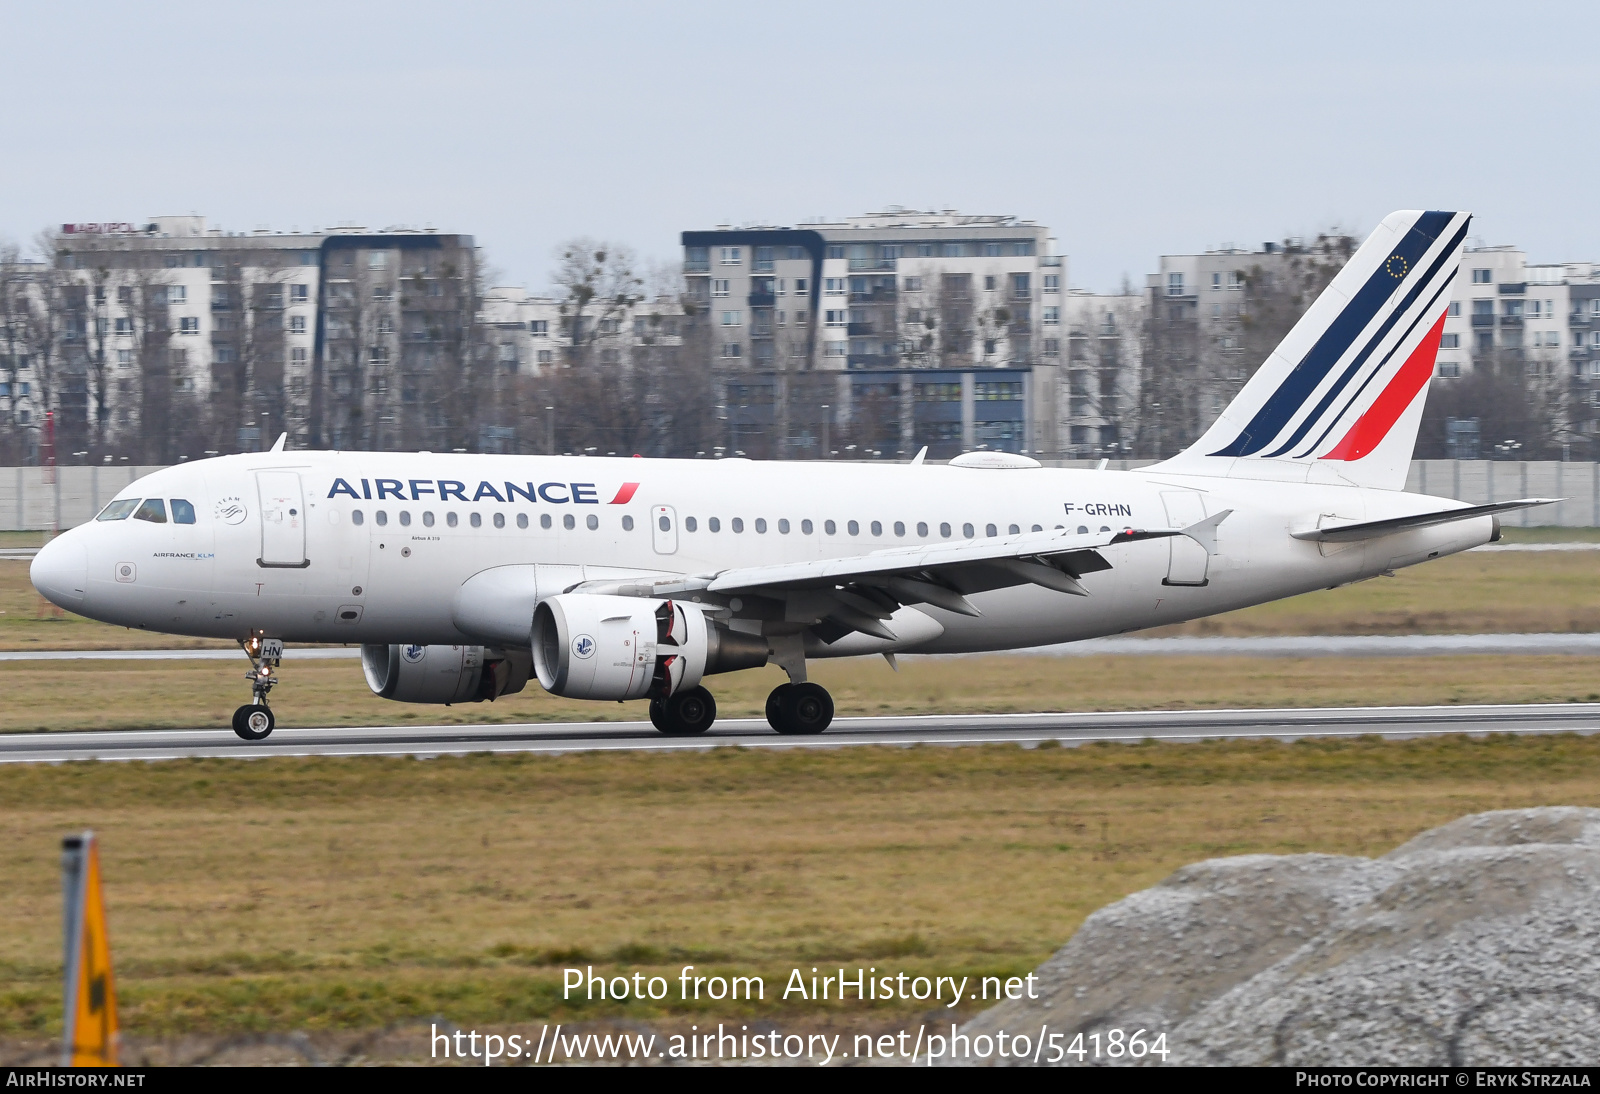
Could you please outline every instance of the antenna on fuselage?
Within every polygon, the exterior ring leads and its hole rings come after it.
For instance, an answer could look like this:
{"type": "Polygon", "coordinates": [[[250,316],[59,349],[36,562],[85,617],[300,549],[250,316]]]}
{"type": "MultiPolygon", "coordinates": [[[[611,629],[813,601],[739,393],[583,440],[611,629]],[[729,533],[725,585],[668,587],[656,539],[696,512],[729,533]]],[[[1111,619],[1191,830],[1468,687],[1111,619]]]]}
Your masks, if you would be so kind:
{"type": "Polygon", "coordinates": [[[284,452],[287,438],[287,432],[283,432],[269,450],[269,452],[284,452]]]}
{"type": "Polygon", "coordinates": [[[921,447],[917,454],[913,458],[910,462],[910,466],[917,466],[922,465],[929,449],[927,445],[921,447]]]}

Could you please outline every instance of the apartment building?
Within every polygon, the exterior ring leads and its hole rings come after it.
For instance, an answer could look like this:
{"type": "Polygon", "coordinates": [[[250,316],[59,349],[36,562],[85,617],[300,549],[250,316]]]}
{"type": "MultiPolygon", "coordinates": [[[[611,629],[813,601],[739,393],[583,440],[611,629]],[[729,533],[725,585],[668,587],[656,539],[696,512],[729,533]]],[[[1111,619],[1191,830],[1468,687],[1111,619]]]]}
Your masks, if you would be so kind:
{"type": "MultiPolygon", "coordinates": [[[[1013,217],[891,208],[883,212],[796,227],[727,227],[682,233],[686,297],[709,319],[711,365],[723,375],[731,439],[773,432],[793,454],[903,457],[926,445],[936,458],[977,447],[1058,456],[1073,436],[1084,451],[1116,439],[1119,422],[1103,416],[1113,401],[1088,397],[1089,384],[1064,381],[1074,344],[1083,350],[1080,372],[1089,371],[1087,328],[1103,329],[1107,310],[1123,324],[1117,331],[1138,330],[1127,300],[1106,307],[1068,289],[1066,264],[1043,225],[1013,217]]],[[[1137,338],[1129,338],[1121,356],[1137,374],[1137,338]]],[[[1102,361],[1096,333],[1094,362],[1102,361]]]]}
{"type": "Polygon", "coordinates": [[[653,347],[680,346],[693,317],[684,315],[683,301],[675,297],[660,297],[624,305],[596,306],[582,316],[568,316],[558,298],[529,294],[524,287],[500,286],[485,290],[480,313],[489,355],[500,371],[535,376],[552,367],[578,364],[622,367],[636,362],[639,355],[653,347]]]}
{"type": "Polygon", "coordinates": [[[200,443],[249,448],[284,430],[302,444],[380,446],[442,429],[457,374],[473,359],[476,254],[471,236],[345,226],[310,232],[225,232],[198,216],[173,216],[136,224],[67,224],[55,238],[52,262],[32,273],[28,295],[41,319],[29,328],[31,371],[50,365],[60,426],[89,440],[115,435],[166,436],[152,455],[170,459],[200,443]]]}

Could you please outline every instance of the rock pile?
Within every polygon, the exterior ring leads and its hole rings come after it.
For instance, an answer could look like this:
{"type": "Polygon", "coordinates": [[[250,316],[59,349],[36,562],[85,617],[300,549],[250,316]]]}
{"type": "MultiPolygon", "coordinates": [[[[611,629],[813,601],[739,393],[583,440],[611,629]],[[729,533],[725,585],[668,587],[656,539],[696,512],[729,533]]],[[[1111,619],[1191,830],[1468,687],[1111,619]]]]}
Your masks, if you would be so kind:
{"type": "Polygon", "coordinates": [[[1037,970],[1039,999],[1004,1003],[978,1016],[964,1032],[1037,1031],[1042,1023],[1067,1033],[1145,1029],[1147,1038],[1165,1030],[1172,1063],[1327,1065],[1497,1065],[1580,1064],[1600,1061],[1600,809],[1562,807],[1478,813],[1430,831],[1378,859],[1326,855],[1246,856],[1203,861],[1093,914],[1067,944],[1037,970]]]}

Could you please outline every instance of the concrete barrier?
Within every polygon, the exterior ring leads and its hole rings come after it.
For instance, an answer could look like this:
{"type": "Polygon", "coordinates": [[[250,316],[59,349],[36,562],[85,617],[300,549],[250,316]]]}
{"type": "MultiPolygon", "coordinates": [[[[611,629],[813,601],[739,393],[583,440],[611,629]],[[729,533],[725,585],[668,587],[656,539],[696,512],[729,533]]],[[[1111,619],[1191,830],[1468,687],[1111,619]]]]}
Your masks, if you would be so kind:
{"type": "Polygon", "coordinates": [[[59,467],[54,470],[54,482],[46,482],[47,469],[38,466],[0,468],[0,530],[40,530],[54,527],[65,529],[90,520],[117,493],[136,479],[160,468],[151,466],[102,465],[59,467]]]}

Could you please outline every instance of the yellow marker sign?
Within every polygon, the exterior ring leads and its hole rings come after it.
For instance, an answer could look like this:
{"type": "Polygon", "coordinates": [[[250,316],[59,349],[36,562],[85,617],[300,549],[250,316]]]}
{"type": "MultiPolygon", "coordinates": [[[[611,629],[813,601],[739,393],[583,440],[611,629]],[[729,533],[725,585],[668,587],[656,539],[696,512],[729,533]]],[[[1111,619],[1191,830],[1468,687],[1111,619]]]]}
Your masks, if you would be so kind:
{"type": "Polygon", "coordinates": [[[114,984],[100,875],[97,843],[92,831],[63,839],[63,857],[66,936],[64,1064],[68,1066],[116,1066],[118,1030],[114,984]]]}

